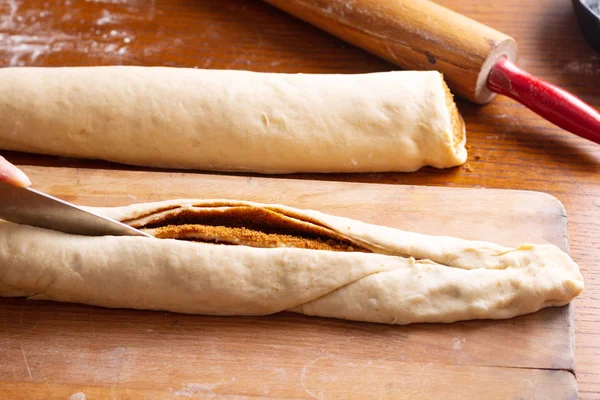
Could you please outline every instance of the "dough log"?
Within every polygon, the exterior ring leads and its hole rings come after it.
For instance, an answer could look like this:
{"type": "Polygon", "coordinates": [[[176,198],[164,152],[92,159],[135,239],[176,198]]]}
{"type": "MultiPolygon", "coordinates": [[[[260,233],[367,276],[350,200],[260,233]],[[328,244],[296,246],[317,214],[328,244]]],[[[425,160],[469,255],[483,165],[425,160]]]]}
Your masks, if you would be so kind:
{"type": "Polygon", "coordinates": [[[433,71],[404,71],[353,75],[287,74],[157,67],[108,67],[0,68],[0,149],[104,160],[140,166],[223,171],[250,171],[264,173],[414,171],[424,166],[444,168],[462,164],[466,161],[465,127],[441,75],[433,71]]]}
{"type": "Polygon", "coordinates": [[[84,237],[0,221],[0,295],[83,303],[100,306],[172,311],[183,313],[226,315],[266,315],[286,310],[310,315],[385,323],[447,322],[484,318],[501,319],[534,312],[544,307],[566,305],[583,290],[583,279],[578,267],[568,255],[553,245],[522,245],[516,248],[508,248],[492,243],[418,234],[290,207],[226,200],[176,200],[93,210],[152,233],[156,238],[130,237],[84,237]]]}

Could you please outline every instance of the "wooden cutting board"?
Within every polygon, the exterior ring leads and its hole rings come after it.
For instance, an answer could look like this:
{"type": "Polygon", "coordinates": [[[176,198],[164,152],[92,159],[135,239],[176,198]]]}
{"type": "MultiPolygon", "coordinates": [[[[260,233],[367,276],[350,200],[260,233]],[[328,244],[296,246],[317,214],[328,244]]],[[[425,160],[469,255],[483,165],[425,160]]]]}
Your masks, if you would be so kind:
{"type": "MultiPolygon", "coordinates": [[[[172,313],[99,308],[90,306],[15,299],[0,299],[0,398],[79,399],[103,399],[172,399],[203,398],[234,399],[259,398],[330,399],[345,398],[354,399],[438,398],[449,399],[573,399],[577,397],[573,350],[573,319],[571,306],[550,309],[509,320],[394,326],[309,317],[287,313],[263,317],[219,317],[180,315],[172,313]]],[[[510,246],[524,242],[553,243],[567,251],[565,210],[555,198],[541,193],[520,191],[423,187],[143,171],[38,167],[23,167],[39,189],[80,204],[106,206],[174,198],[230,198],[287,204],[419,232],[487,240],[510,246]]]]}

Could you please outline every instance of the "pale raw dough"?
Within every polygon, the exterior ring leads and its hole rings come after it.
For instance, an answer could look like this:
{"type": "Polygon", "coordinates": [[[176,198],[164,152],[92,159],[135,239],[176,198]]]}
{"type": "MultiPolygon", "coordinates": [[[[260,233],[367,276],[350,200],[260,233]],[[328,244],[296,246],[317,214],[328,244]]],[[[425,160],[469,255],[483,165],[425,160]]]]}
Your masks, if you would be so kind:
{"type": "Polygon", "coordinates": [[[290,207],[226,200],[176,200],[93,210],[151,232],[183,236],[183,226],[202,229],[204,225],[233,224],[237,230],[241,225],[270,232],[283,240],[273,248],[264,248],[139,237],[84,237],[0,221],[0,294],[106,306],[218,315],[265,315],[287,310],[310,315],[385,323],[446,322],[485,318],[502,319],[533,312],[547,306],[559,306],[569,303],[583,289],[583,279],[578,267],[568,255],[553,245],[522,245],[517,248],[508,248],[492,243],[418,234],[290,207]],[[324,246],[344,242],[348,252],[284,247],[285,234],[314,238],[320,235],[324,246]]]}
{"type": "Polygon", "coordinates": [[[106,67],[23,68],[0,68],[0,149],[97,159],[144,166],[227,171],[252,171],[264,173],[413,171],[427,165],[442,168],[460,165],[466,161],[464,125],[441,75],[434,71],[403,71],[354,75],[282,74],[221,70],[203,70],[179,68],[110,66],[106,67]]]}

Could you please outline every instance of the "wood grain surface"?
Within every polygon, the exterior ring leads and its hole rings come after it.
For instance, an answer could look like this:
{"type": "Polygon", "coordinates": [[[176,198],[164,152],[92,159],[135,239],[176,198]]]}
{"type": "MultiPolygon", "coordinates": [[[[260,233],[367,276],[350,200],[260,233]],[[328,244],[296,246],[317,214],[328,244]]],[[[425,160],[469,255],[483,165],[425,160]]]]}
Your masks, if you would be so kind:
{"type": "Polygon", "coordinates": [[[266,2],[347,42],[355,45],[406,69],[426,70],[435,69],[442,73],[447,83],[454,93],[481,105],[488,102],[495,96],[487,87],[486,83],[490,70],[497,60],[504,58],[514,61],[516,54],[516,43],[511,37],[494,29],[431,1],[357,0],[350,2],[343,0],[265,0],[266,2]]]}
{"type": "MultiPolygon", "coordinates": [[[[242,69],[261,71],[349,73],[390,70],[396,67],[324,33],[257,0],[66,0],[50,1],[0,0],[0,66],[87,65],[130,64],[242,69]]],[[[462,167],[441,171],[428,168],[409,174],[321,175],[298,175],[297,178],[407,184],[540,190],[558,197],[566,207],[570,220],[569,230],[572,256],[581,265],[587,287],[575,303],[576,370],[580,399],[600,398],[600,201],[600,147],[556,128],[520,105],[506,98],[498,97],[490,105],[478,106],[459,100],[459,107],[466,120],[470,150],[468,164],[462,167]]],[[[520,65],[529,71],[576,94],[596,108],[600,108],[600,58],[582,38],[569,1],[559,0],[484,2],[474,0],[439,0],[442,4],[514,37],[519,45],[520,65]]],[[[116,167],[107,163],[78,161],[11,153],[4,156],[21,164],[84,166],[107,169],[116,167]]]]}
{"type": "MultiPolygon", "coordinates": [[[[0,298],[4,334],[0,339],[0,397],[19,398],[20,383],[32,392],[22,397],[67,397],[79,390],[91,398],[143,398],[214,397],[226,399],[257,397],[265,398],[388,399],[417,397],[447,399],[517,398],[530,399],[575,399],[576,383],[573,371],[572,306],[553,308],[508,320],[394,326],[308,317],[287,313],[264,317],[216,317],[127,310],[109,310],[96,307],[0,298]],[[440,385],[451,389],[439,392],[440,385]]],[[[80,204],[104,206],[182,197],[245,199],[262,202],[277,202],[428,234],[438,234],[492,241],[512,247],[525,242],[552,243],[567,251],[565,208],[553,197],[538,192],[332,182],[182,173],[27,166],[23,167],[39,189],[80,204]]]]}

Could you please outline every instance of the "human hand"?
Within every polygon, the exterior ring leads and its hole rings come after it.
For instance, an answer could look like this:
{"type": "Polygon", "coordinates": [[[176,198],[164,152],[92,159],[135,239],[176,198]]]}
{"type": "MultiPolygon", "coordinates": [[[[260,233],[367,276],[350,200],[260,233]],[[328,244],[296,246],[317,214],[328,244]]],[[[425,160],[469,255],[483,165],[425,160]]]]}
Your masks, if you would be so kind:
{"type": "Polygon", "coordinates": [[[20,187],[27,187],[31,185],[31,181],[22,171],[12,164],[5,159],[4,157],[0,156],[0,182],[9,184],[20,187]]]}

